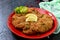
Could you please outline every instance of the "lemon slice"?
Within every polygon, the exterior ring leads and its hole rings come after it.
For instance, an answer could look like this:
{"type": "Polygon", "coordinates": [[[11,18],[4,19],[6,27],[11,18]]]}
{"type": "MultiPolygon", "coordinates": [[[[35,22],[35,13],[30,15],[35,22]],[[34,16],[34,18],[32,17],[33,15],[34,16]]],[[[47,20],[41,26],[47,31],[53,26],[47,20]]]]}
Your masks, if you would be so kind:
{"type": "Polygon", "coordinates": [[[37,21],[37,16],[34,14],[27,14],[26,17],[26,21],[37,21]]]}

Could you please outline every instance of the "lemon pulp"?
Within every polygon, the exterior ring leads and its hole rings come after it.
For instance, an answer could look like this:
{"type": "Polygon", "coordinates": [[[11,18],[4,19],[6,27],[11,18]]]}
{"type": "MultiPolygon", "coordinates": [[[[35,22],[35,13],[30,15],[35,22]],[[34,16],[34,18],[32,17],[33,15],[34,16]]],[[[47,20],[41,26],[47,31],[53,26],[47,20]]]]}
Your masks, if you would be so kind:
{"type": "Polygon", "coordinates": [[[26,21],[37,21],[37,16],[34,14],[27,14],[26,17],[26,21]]]}

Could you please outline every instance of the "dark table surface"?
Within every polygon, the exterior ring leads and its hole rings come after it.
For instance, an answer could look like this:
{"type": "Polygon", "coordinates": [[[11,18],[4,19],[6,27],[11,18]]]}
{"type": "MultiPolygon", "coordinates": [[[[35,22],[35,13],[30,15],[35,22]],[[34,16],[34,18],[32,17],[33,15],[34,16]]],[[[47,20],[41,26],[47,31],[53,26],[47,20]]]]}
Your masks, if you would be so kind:
{"type": "MultiPolygon", "coordinates": [[[[39,0],[38,1],[36,0],[0,0],[0,40],[26,40],[23,38],[19,37],[11,32],[8,28],[7,25],[7,19],[8,15],[12,12],[15,7],[22,5],[32,7],[39,7],[38,2],[39,4],[39,0]]],[[[50,38],[47,37],[43,39],[37,39],[40,40],[60,40],[60,34],[53,35],[53,34],[48,37],[50,38]]],[[[25,39],[28,40],[29,40],[29,39],[25,39]]],[[[30,39],[30,40],[31,40],[32,39],[30,39]]]]}

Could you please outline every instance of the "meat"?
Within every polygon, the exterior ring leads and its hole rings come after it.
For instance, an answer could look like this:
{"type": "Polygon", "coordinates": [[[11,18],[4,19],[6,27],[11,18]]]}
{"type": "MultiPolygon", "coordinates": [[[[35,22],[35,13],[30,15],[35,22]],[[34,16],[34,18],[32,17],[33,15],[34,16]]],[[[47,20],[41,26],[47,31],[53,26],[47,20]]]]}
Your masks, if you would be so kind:
{"type": "Polygon", "coordinates": [[[17,28],[22,29],[22,32],[26,34],[33,34],[39,32],[39,33],[43,33],[48,31],[52,28],[53,24],[53,20],[49,15],[45,14],[38,13],[35,9],[31,8],[32,9],[29,9],[28,13],[24,14],[14,14],[12,17],[12,24],[17,28]],[[32,21],[34,22],[32,22],[27,21],[26,23],[26,19],[25,15],[27,15],[31,10],[31,13],[36,14],[37,18],[38,16],[38,21],[36,22],[32,21]],[[35,10],[35,11],[34,12],[34,10],[35,10]]]}

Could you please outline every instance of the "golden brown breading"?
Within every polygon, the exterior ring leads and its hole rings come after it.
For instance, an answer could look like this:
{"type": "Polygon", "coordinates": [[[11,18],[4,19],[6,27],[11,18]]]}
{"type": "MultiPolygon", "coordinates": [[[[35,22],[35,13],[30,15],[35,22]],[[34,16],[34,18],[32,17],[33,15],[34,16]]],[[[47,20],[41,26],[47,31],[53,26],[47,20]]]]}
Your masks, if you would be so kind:
{"type": "Polygon", "coordinates": [[[43,33],[51,29],[53,25],[53,20],[49,15],[45,14],[38,13],[35,9],[35,12],[33,8],[32,8],[28,10],[28,13],[24,14],[14,14],[12,18],[12,24],[17,28],[22,29],[22,32],[26,34],[33,34],[38,32],[43,33]],[[26,21],[28,22],[24,21],[26,20],[25,14],[26,15],[30,12],[34,14],[36,14],[37,18],[38,16],[38,21],[36,22],[30,22],[26,21]]]}

